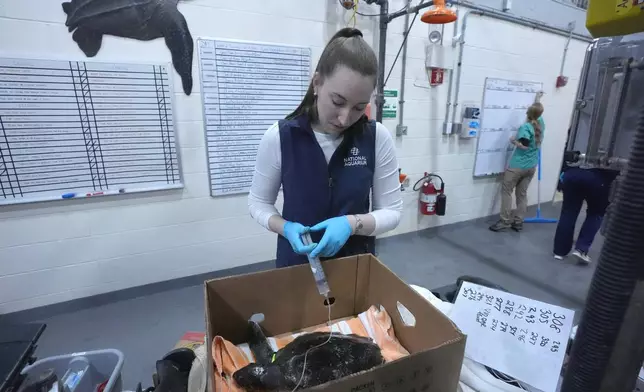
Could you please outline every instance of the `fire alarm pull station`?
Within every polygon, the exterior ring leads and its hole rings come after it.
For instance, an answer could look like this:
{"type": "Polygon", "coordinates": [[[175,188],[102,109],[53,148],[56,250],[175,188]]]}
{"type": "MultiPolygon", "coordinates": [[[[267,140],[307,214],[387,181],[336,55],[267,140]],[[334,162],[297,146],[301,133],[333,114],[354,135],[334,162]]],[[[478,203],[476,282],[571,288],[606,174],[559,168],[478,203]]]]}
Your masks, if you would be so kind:
{"type": "Polygon", "coordinates": [[[469,139],[477,137],[480,130],[481,125],[480,118],[480,108],[473,106],[465,106],[464,111],[461,130],[460,134],[460,138],[469,139]]]}

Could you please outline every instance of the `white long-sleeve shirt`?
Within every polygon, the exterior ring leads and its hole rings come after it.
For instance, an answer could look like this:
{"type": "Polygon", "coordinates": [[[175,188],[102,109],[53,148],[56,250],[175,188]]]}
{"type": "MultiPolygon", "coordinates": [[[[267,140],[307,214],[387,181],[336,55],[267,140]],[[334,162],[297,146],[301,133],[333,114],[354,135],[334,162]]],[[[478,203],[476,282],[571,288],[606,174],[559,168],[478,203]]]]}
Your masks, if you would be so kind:
{"type": "MultiPolygon", "coordinates": [[[[396,228],[400,221],[400,217],[403,205],[400,189],[398,166],[395,151],[395,145],[389,132],[384,125],[377,123],[376,128],[376,159],[373,183],[372,202],[372,210],[369,214],[374,217],[376,225],[372,237],[396,228]]],[[[274,123],[264,134],[259,145],[253,179],[248,199],[250,215],[261,225],[269,230],[268,221],[274,215],[280,215],[275,204],[281,184],[281,147],[278,123],[274,123]]],[[[335,135],[318,132],[314,132],[316,139],[323,151],[328,165],[333,154],[343,139],[343,135],[335,135]]]]}

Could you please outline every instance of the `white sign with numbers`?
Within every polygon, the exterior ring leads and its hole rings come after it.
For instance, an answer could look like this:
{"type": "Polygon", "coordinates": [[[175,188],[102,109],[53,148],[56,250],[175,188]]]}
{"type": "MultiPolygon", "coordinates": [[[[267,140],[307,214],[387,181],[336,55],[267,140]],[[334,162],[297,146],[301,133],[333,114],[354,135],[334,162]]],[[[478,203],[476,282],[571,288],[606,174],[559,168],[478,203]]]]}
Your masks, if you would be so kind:
{"type": "Polygon", "coordinates": [[[449,316],[467,336],[466,357],[502,372],[545,392],[552,392],[556,390],[574,317],[574,311],[553,305],[478,285],[464,281],[449,316]]]}

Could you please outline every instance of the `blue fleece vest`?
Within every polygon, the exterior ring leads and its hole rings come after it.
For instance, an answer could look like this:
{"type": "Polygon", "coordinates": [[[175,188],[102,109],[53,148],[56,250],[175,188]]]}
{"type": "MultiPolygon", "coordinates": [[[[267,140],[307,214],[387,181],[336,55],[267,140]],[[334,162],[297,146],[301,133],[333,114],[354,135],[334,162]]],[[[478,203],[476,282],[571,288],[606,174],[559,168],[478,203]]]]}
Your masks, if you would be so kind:
{"type": "MultiPolygon", "coordinates": [[[[301,115],[292,119],[279,121],[279,129],[281,145],[281,171],[284,200],[282,215],[285,220],[296,222],[306,226],[312,226],[327,219],[345,215],[370,213],[370,198],[375,166],[375,145],[376,123],[364,117],[344,132],[343,140],[334,153],[328,164],[323,152],[316,139],[308,115],[301,115]]],[[[344,247],[336,254],[335,258],[365,253],[375,253],[375,238],[355,235],[350,237],[344,247]]],[[[278,235],[276,262],[277,268],[307,263],[306,256],[296,254],[287,239],[278,235]]],[[[313,241],[317,243],[321,239],[323,232],[311,233],[313,241]]]]}

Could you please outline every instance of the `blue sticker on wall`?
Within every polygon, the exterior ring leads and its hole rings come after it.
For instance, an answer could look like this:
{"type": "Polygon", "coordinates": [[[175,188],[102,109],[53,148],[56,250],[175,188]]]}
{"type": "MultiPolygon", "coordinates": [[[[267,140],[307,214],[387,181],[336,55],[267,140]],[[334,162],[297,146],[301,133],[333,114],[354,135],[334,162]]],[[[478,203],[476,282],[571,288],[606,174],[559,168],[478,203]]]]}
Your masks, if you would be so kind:
{"type": "Polygon", "coordinates": [[[479,126],[479,122],[477,121],[470,121],[469,123],[469,127],[472,128],[478,128],[479,126]]]}

